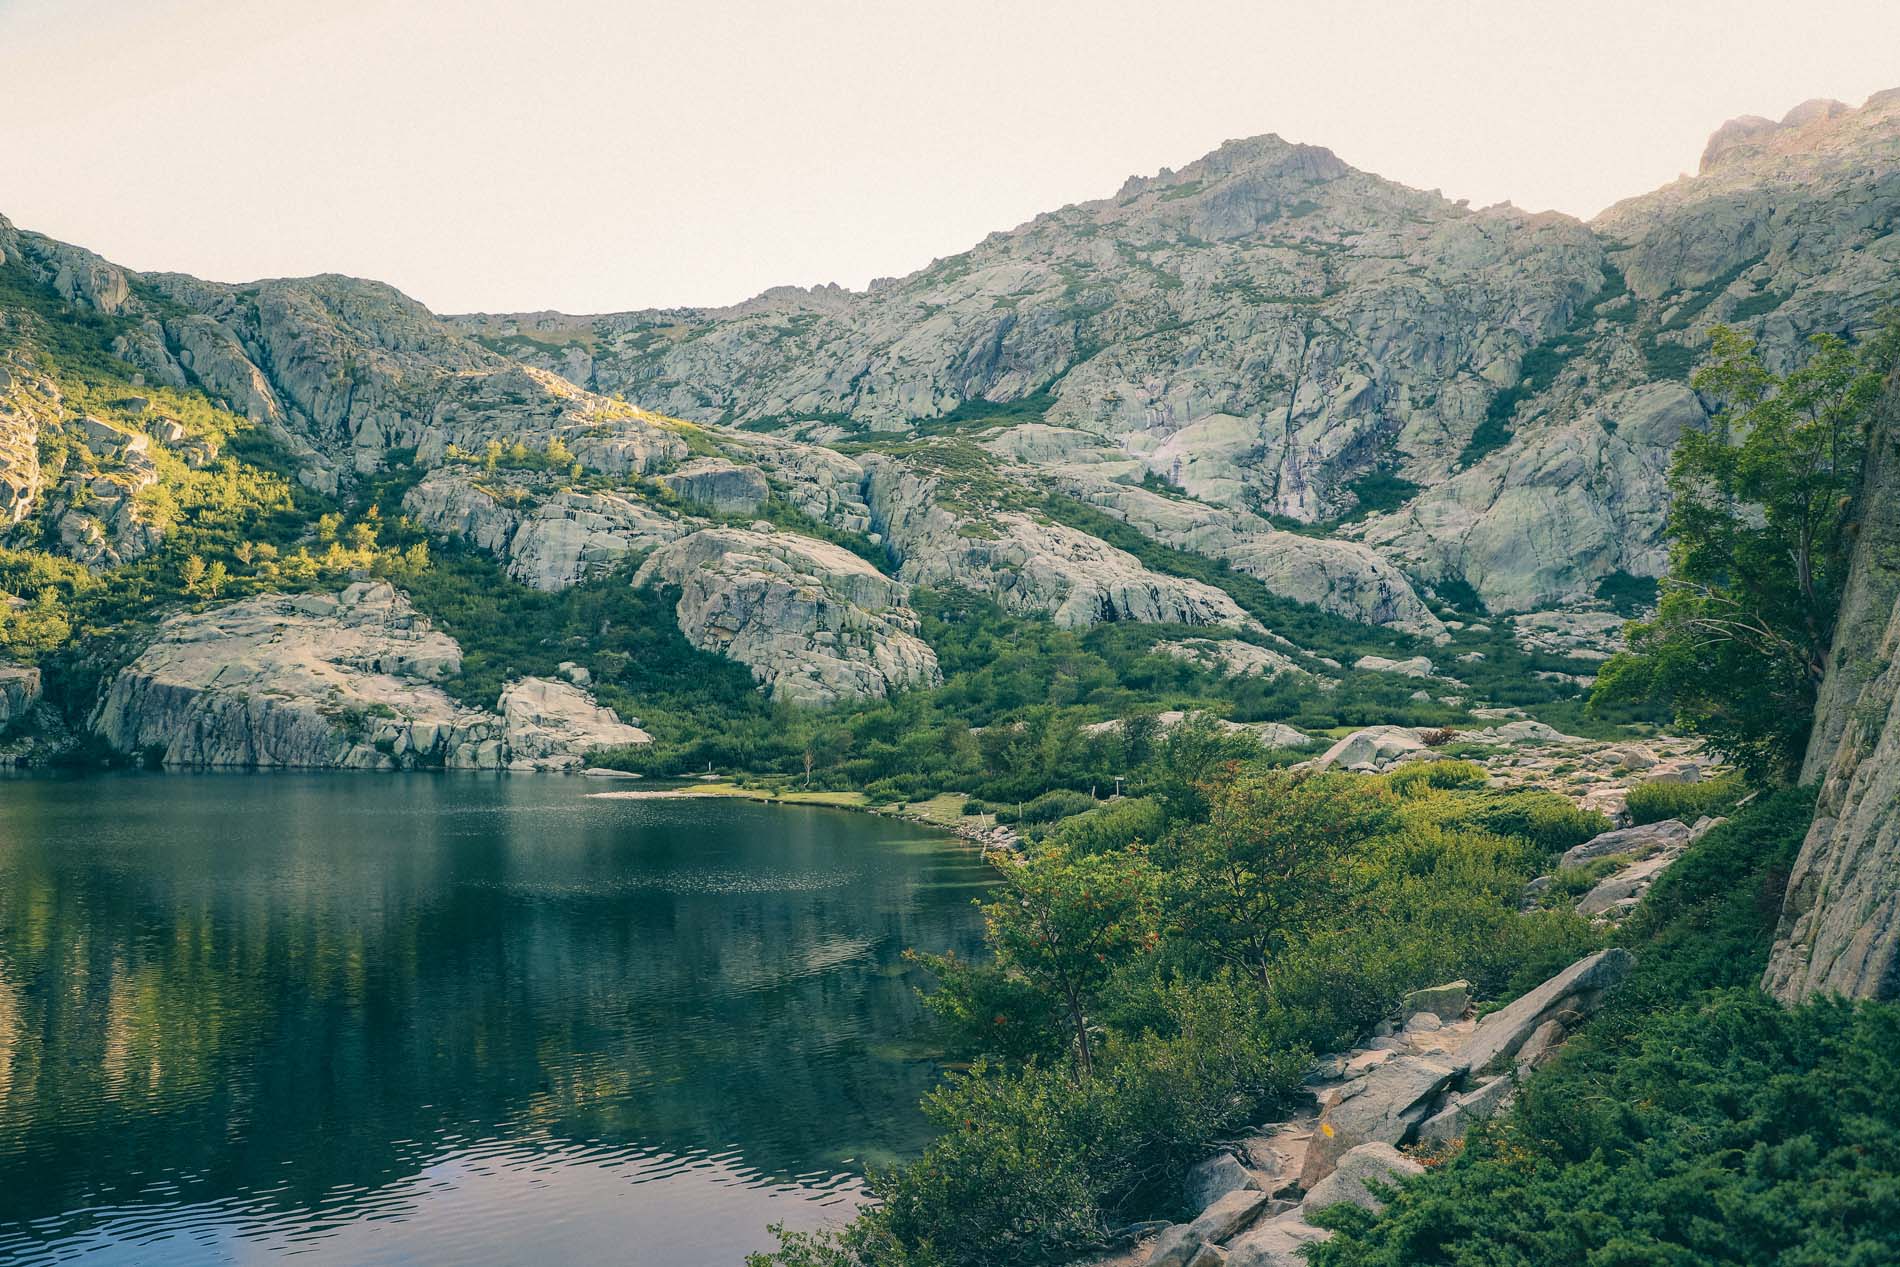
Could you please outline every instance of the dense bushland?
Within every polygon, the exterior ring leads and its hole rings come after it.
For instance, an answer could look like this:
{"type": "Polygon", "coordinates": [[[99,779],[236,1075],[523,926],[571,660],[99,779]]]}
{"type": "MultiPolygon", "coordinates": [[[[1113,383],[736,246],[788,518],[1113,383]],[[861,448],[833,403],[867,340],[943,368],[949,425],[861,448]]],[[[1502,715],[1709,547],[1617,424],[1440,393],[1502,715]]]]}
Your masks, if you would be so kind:
{"type": "Polygon", "coordinates": [[[839,1234],[787,1235],[782,1252],[757,1263],[939,1267],[1060,1261],[1134,1219],[1182,1212],[1181,1176],[1213,1140],[1269,1113],[1295,1092],[1313,1054],[1346,1044],[1386,1014],[1405,990],[1461,976],[1495,999],[1526,989],[1597,944],[1599,934],[1569,912],[1519,913],[1522,886],[1558,852],[1608,826],[1554,794],[1473,787],[1473,766],[1455,761],[1416,766],[1395,777],[1299,773],[1222,755],[1214,726],[1187,722],[1160,741],[1134,781],[1135,796],[1066,819],[1012,868],[986,911],[990,959],[926,958],[939,987],[926,998],[948,1050],[974,1062],[933,1094],[927,1107],[942,1132],[920,1160],[873,1179],[883,1204],[839,1234]]]}

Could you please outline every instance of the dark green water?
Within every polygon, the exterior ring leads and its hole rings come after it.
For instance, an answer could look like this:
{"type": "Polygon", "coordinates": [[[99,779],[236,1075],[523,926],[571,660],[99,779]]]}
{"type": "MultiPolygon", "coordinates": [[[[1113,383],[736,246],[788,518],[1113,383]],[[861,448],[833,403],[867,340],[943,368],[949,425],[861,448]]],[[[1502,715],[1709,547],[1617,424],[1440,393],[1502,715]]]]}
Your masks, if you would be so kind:
{"type": "Polygon", "coordinates": [[[938,1074],[927,1053],[905,1048],[919,1016],[903,948],[974,950],[985,867],[967,851],[914,828],[863,815],[726,802],[601,800],[594,781],[543,777],[335,775],[0,778],[0,1262],[223,1263],[294,1258],[307,1263],[618,1263],[657,1267],[736,1264],[775,1220],[803,1227],[843,1216],[858,1202],[862,1166],[922,1145],[917,1100],[938,1074]]]}

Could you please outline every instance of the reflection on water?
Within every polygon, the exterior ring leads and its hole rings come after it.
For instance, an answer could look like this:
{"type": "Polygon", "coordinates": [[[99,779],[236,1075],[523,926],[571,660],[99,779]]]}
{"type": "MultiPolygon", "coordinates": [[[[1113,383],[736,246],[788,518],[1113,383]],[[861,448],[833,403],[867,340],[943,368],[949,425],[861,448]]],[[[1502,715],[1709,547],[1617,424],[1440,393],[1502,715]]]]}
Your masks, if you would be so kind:
{"type": "Polygon", "coordinates": [[[581,780],[468,776],[231,775],[0,780],[0,1261],[245,1262],[294,1252],[304,1261],[736,1263],[770,1220],[805,1226],[849,1211],[863,1166],[921,1146],[916,1104],[936,1070],[900,1042],[918,1018],[904,947],[976,949],[983,864],[961,849],[872,817],[735,803],[598,800],[581,780]]]}

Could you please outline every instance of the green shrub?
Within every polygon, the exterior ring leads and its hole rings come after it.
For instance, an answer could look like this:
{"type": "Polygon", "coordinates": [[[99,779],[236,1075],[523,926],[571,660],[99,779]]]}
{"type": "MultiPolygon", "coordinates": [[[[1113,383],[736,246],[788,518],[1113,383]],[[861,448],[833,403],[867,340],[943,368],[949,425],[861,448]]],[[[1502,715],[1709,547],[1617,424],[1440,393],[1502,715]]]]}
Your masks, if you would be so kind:
{"type": "Polygon", "coordinates": [[[1598,812],[1581,810],[1570,799],[1556,793],[1530,789],[1461,789],[1408,801],[1404,810],[1409,821],[1448,827],[1461,827],[1521,838],[1549,853],[1559,853],[1611,828],[1613,824],[1598,812]]]}
{"type": "Polygon", "coordinates": [[[1699,817],[1721,815],[1732,809],[1747,789],[1738,776],[1727,775],[1720,778],[1692,783],[1653,781],[1641,783],[1630,789],[1626,809],[1633,824],[1646,824],[1674,818],[1691,824],[1699,817]]]}
{"type": "Polygon", "coordinates": [[[1566,1044],[1562,1059],[1530,1081],[1512,1115],[1472,1134],[1463,1148],[1396,1194],[1382,1217],[1339,1206],[1321,1218],[1340,1233],[1313,1255],[1315,1267],[1429,1267],[1439,1264],[1540,1267],[1544,1264],[1869,1264],[1895,1261],[1900,1241],[1900,1005],[1823,1002],[1787,1011],[1755,989],[1772,944],[1786,877],[1812,816],[1813,792],[1793,790],[1763,797],[1705,836],[1662,876],[1615,938],[1638,955],[1634,973],[1590,1026],[1566,1044]]]}
{"type": "Polygon", "coordinates": [[[1101,803],[1087,793],[1058,788],[1044,793],[1019,805],[997,806],[994,811],[999,822],[1008,823],[1037,824],[1053,822],[1086,813],[1097,808],[1101,803]]]}
{"type": "Polygon", "coordinates": [[[1410,797],[1425,789],[1449,789],[1483,785],[1488,777],[1483,767],[1473,762],[1461,760],[1440,760],[1407,763],[1386,776],[1387,785],[1402,797],[1410,797]]]}
{"type": "Polygon", "coordinates": [[[1260,1006],[1257,992],[1245,982],[1222,976],[1206,982],[1169,984],[1161,991],[1164,1026],[1105,1046],[1092,1076],[1078,1077],[1063,1065],[1032,1064],[1006,1072],[981,1063],[928,1096],[925,1110],[941,1131],[922,1158],[872,1181],[882,1202],[841,1237],[785,1237],[781,1253],[750,1259],[756,1267],[890,1267],[894,1264],[964,1267],[1051,1262],[1100,1244],[1107,1230],[1155,1208],[1185,1215],[1180,1183],[1186,1168],[1205,1156],[1207,1140],[1250,1121],[1297,1090],[1312,1053],[1288,1039],[1284,1019],[1260,1006]]]}
{"type": "Polygon", "coordinates": [[[1312,1254],[1315,1267],[1430,1267],[1436,1263],[1540,1267],[1556,1263],[1815,1267],[1900,1262],[1900,1005],[1826,1000],[1791,1011],[1747,988],[1718,993],[1701,1006],[1619,1016],[1574,1041],[1556,1066],[1531,1082],[1516,1113],[1497,1128],[1479,1131],[1445,1164],[1397,1194],[1380,1219],[1347,1205],[1324,1217],[1342,1232],[1312,1254]]]}
{"type": "Polygon", "coordinates": [[[1154,844],[1166,830],[1167,820],[1163,806],[1152,797],[1131,797],[1104,804],[1090,812],[1065,819],[1045,837],[1045,844],[1079,854],[1093,854],[1122,849],[1134,844],[1154,844]]]}

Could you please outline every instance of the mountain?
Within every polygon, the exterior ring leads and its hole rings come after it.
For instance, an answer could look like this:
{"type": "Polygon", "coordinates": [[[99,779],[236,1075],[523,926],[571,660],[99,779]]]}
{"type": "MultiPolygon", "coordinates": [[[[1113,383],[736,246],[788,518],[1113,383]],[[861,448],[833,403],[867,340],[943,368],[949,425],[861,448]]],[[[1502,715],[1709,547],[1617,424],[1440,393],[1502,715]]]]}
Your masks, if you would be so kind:
{"type": "Polygon", "coordinates": [[[1900,90],[1877,94],[1858,110],[1822,100],[1799,105],[1781,122],[1734,120],[1712,139],[1700,174],[1614,206],[1590,223],[1503,206],[1477,210],[1355,170],[1328,151],[1268,137],[1232,142],[1180,171],[1129,180],[1115,197],[1052,212],[902,279],[875,283],[865,292],[779,288],[733,308],[657,310],[585,318],[546,313],[454,318],[487,346],[686,418],[868,443],[937,420],[1000,413],[1079,431],[1197,499],[1363,539],[1424,582],[1468,582],[1494,611],[1523,611],[1589,599],[1606,577],[1658,574],[1663,457],[1679,431],[1704,417],[1684,382],[1709,324],[1743,323],[1784,363],[1810,332],[1861,328],[1894,290],[1900,181],[1900,90]]]}
{"type": "MultiPolygon", "coordinates": [[[[1708,326],[1737,323],[1783,365],[1818,330],[1855,332],[1892,296],[1900,264],[1900,90],[1723,126],[1694,176],[1616,205],[1589,223],[1505,206],[1477,209],[1359,171],[1323,149],[1267,135],[1040,217],[911,275],[863,291],[779,288],[733,308],[439,317],[386,285],[340,276],[222,284],[126,269],[0,219],[0,588],[9,592],[3,649],[49,675],[66,725],[178,759],[250,763],[512,763],[507,682],[568,676],[569,692],[537,693],[573,715],[572,732],[597,732],[585,686],[614,702],[625,726],[659,709],[659,732],[751,705],[674,705],[693,689],[724,691],[722,662],[781,704],[853,706],[928,689],[977,661],[945,640],[956,634],[944,595],[969,595],[989,620],[1044,621],[1076,635],[1127,627],[1145,650],[1192,626],[1218,642],[1249,642],[1306,694],[1280,709],[1324,720],[1316,691],[1362,692],[1420,710],[1528,690],[1524,703],[1572,697],[1662,569],[1670,446],[1707,418],[1686,380],[1708,326]],[[247,693],[237,708],[219,682],[240,678],[262,689],[277,651],[221,678],[217,660],[178,649],[215,633],[253,626],[273,593],[330,593],[297,611],[311,633],[283,699],[247,693]],[[401,652],[432,620],[464,659],[401,652]],[[164,722],[142,730],[125,701],[161,700],[164,722]],[[1430,690],[1383,667],[1426,655],[1430,690]],[[341,659],[325,650],[326,629],[369,640],[341,659]],[[349,587],[390,579],[411,598],[349,587]]],[[[1172,689],[1184,700],[1237,689],[1207,676],[1172,689]]],[[[546,764],[545,740],[521,741],[519,759],[546,764]]]]}

